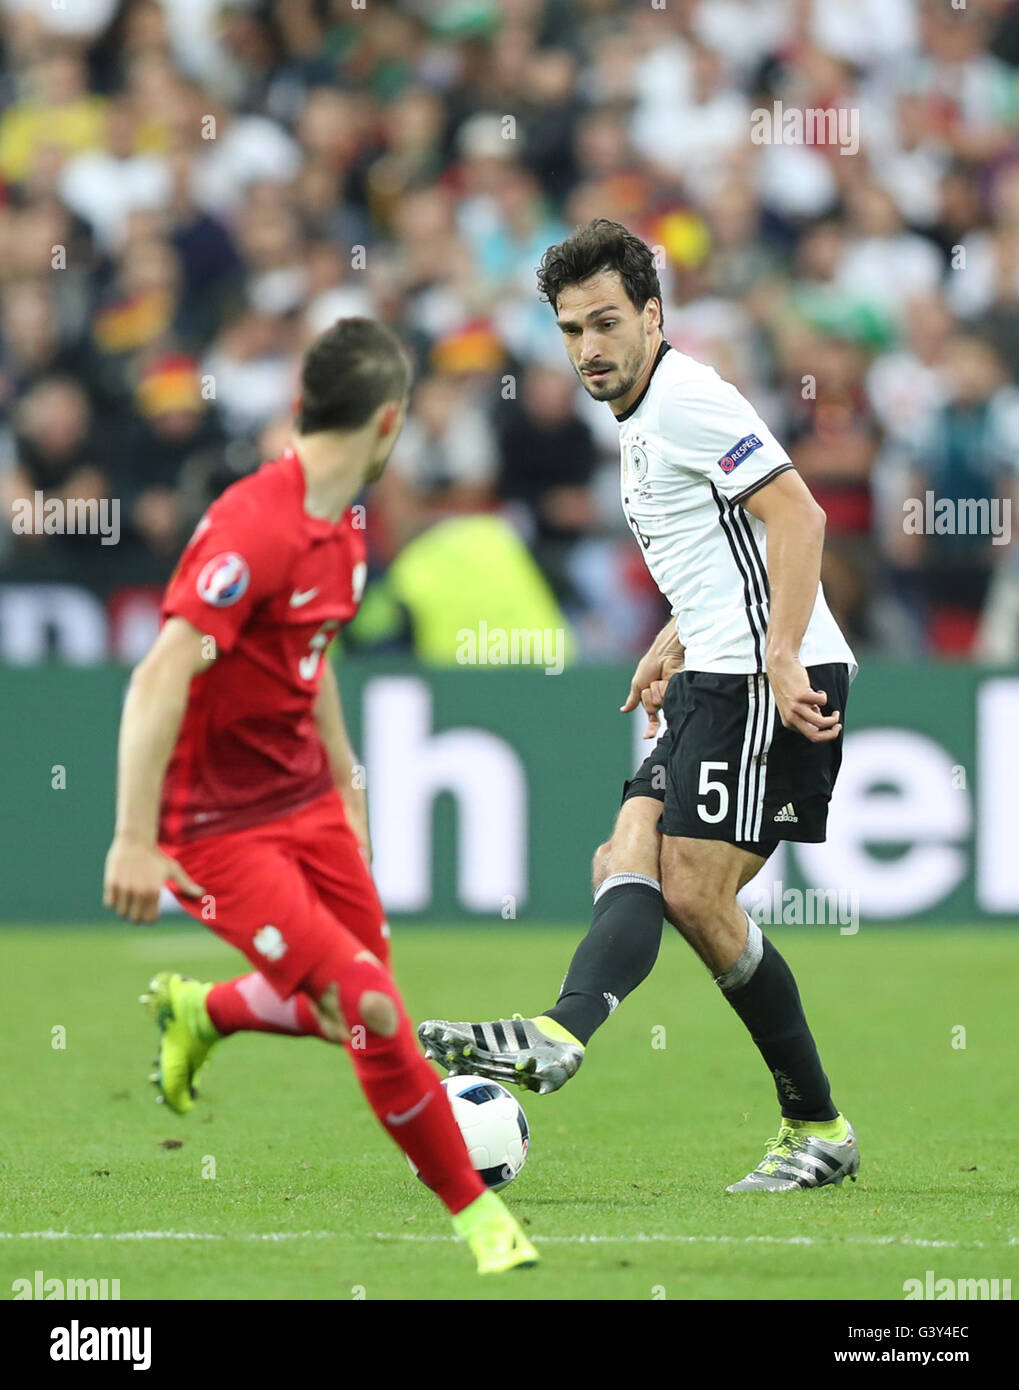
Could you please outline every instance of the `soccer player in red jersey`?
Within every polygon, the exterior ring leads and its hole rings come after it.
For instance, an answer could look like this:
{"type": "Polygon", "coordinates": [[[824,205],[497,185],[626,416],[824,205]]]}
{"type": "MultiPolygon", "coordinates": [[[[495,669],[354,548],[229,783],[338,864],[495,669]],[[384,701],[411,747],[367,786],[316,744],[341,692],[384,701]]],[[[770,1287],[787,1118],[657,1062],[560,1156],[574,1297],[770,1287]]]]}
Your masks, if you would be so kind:
{"type": "Polygon", "coordinates": [[[389,969],[388,929],[369,869],[368,820],[327,646],[338,628],[355,614],[365,577],[365,548],[352,499],[381,475],[404,421],[411,371],[401,344],[388,329],[368,319],[345,319],[316,340],[305,355],[294,447],[226,490],[200,521],[165,592],[161,634],[132,676],[120,727],[116,829],[105,867],[104,902],[135,923],[156,920],[160,888],[167,882],[185,909],[245,954],[255,970],[238,979],[209,986],[168,972],[155,977],[146,997],[162,1031],[156,1077],[161,1097],[180,1114],[193,1108],[196,1076],[220,1038],[244,1030],[312,1036],[346,1046],[366,1098],[380,1122],[450,1211],[456,1232],[469,1242],[482,1274],[535,1263],[538,1255],[500,1200],[476,1174],[438,1078],[421,1053],[389,969]]]}

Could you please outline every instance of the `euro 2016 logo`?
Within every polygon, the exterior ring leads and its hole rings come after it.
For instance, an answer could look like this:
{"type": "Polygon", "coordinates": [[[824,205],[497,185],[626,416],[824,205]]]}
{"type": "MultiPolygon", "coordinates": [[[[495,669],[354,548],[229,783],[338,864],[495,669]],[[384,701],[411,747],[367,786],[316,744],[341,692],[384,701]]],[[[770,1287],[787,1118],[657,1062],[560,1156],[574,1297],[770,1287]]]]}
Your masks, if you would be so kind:
{"type": "Polygon", "coordinates": [[[246,591],[250,580],[250,573],[247,563],[241,555],[233,552],[225,552],[211,559],[200,572],[197,583],[198,596],[205,602],[215,607],[225,607],[236,603],[246,591]]]}

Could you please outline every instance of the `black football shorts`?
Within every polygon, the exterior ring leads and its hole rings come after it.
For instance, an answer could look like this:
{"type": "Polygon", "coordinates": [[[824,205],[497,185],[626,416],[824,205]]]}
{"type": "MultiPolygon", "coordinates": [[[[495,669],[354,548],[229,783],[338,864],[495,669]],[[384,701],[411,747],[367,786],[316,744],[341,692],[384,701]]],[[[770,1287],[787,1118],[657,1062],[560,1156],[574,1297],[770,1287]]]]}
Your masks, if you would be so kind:
{"type": "MultiPolygon", "coordinates": [[[[671,679],[662,705],[668,728],[654,749],[623,789],[623,802],[637,796],[653,797],[664,804],[659,829],[665,835],[725,841],[768,858],[779,841],[820,842],[825,840],[828,805],[841,763],[843,736],[819,744],[782,725],[766,675],[682,671],[671,679]]],[[[850,673],[845,662],[808,667],[811,688],[827,692],[826,712],[839,710],[844,725],[850,673]]]]}

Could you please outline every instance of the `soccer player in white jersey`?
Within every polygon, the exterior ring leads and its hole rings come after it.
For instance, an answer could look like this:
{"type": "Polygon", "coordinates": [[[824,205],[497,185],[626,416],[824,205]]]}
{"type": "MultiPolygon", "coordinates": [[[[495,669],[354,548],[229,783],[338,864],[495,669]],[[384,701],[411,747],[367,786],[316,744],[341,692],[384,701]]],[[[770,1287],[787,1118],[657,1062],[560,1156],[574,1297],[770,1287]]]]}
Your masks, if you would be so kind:
{"type": "Polygon", "coordinates": [[[664,914],[710,969],[722,993],[746,1026],[774,1079],[782,1118],[763,1160],[729,1192],[811,1189],[856,1177],[860,1159],[853,1129],[835,1106],[790,968],[737,901],[738,891],[757,874],[780,840],[824,841],[828,806],[841,758],[844,710],[856,659],[826,605],[819,579],[826,519],[782,448],[747,400],[712,369],[673,349],[663,337],[662,296],[653,256],[646,244],[620,224],[598,218],[546,252],[538,276],[542,295],[554,310],[573,366],[589,395],[608,404],[620,425],[622,506],[653,578],[672,606],[672,616],[637,667],[623,711],[645,706],[652,735],[663,710],[667,731],[625,788],[612,838],[595,852],[593,925],[573,958],[557,1003],[543,1015],[463,1024],[434,1019],[418,1029],[427,1054],[451,1070],[475,1072],[542,1092],[555,1090],[577,1071],[591,1036],[656,963],[664,914]]]}

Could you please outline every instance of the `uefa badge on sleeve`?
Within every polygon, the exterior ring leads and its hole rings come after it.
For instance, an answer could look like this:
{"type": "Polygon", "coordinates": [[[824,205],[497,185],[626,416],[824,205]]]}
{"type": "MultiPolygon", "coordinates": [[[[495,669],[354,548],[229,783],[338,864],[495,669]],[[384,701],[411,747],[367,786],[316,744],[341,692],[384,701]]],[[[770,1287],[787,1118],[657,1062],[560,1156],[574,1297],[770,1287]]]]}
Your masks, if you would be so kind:
{"type": "Polygon", "coordinates": [[[762,446],[762,441],[756,434],[746,436],[739,441],[729,453],[718,460],[718,465],[724,473],[729,474],[751,453],[762,446]]]}
{"type": "Polygon", "coordinates": [[[196,587],[198,595],[204,602],[216,607],[225,607],[236,603],[247,590],[250,580],[250,571],[246,561],[239,553],[225,552],[208,561],[199,574],[196,587]]]}

